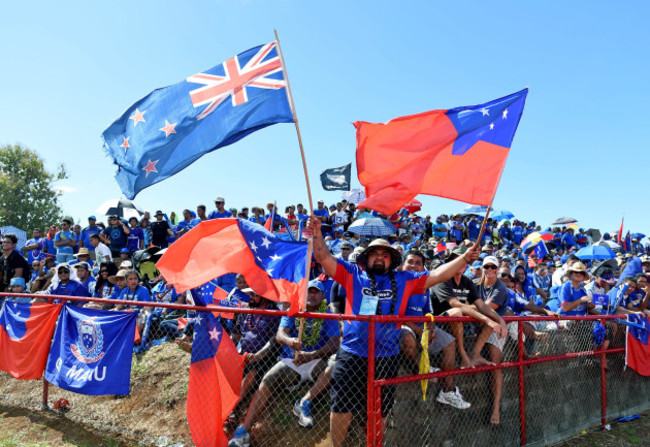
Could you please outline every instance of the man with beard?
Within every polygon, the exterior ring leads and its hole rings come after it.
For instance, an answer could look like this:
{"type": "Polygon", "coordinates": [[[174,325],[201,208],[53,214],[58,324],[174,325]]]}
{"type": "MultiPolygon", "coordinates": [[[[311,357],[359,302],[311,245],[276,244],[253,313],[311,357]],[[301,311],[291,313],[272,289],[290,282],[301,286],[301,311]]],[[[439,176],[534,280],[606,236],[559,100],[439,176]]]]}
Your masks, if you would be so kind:
{"type": "MultiPolygon", "coordinates": [[[[411,295],[418,295],[434,285],[450,278],[461,266],[478,259],[477,245],[455,260],[431,272],[397,271],[402,261],[399,253],[384,239],[376,239],[357,258],[357,266],[336,258],[328,251],[321,232],[321,221],[315,216],[311,216],[308,229],[313,234],[313,246],[315,259],[333,279],[346,289],[346,314],[363,315],[404,315],[411,295]]],[[[342,447],[351,421],[353,411],[364,411],[366,402],[368,358],[368,322],[352,321],[344,325],[342,344],[337,354],[331,381],[331,399],[330,426],[333,447],[342,447]]],[[[399,366],[400,328],[395,323],[376,324],[375,378],[382,379],[396,377],[399,366]]],[[[382,417],[386,417],[392,407],[395,390],[393,386],[382,387],[382,417]]]]}

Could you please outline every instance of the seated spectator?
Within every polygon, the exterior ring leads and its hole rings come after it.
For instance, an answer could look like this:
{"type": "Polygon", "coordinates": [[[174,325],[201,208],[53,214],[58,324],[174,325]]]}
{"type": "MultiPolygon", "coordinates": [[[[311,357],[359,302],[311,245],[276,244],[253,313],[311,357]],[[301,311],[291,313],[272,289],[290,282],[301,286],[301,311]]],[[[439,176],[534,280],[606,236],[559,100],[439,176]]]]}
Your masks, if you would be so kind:
{"type": "MultiPolygon", "coordinates": [[[[155,339],[163,337],[167,334],[162,330],[161,325],[165,320],[176,320],[178,323],[178,318],[182,318],[186,317],[186,311],[179,309],[174,309],[157,307],[152,310],[151,334],[150,338],[155,339]]],[[[153,288],[151,292],[153,302],[170,304],[174,303],[179,304],[185,304],[184,294],[178,294],[172,285],[167,283],[163,275],[159,275],[159,280],[153,288]]]]}
{"type": "MultiPolygon", "coordinates": [[[[52,285],[47,290],[46,294],[50,295],[84,297],[89,297],[90,295],[87,288],[77,280],[71,278],[71,267],[65,263],[64,264],[58,265],[56,269],[58,276],[58,281],[53,281],[52,285]]],[[[75,301],[70,301],[71,304],[76,305],[83,305],[85,302],[75,301]]],[[[50,302],[55,303],[59,303],[63,300],[57,299],[50,299],[50,302]]]]}
{"type": "Polygon", "coordinates": [[[76,259],[68,263],[72,266],[80,262],[86,262],[88,265],[91,273],[95,264],[91,257],[89,250],[87,248],[81,247],[77,253],[73,255],[76,259]]]}
{"type": "MultiPolygon", "coordinates": [[[[10,284],[7,290],[7,293],[20,294],[26,293],[26,286],[24,278],[20,277],[10,279],[10,284]]],[[[29,303],[32,301],[30,297],[11,296],[9,300],[21,303],[29,303]]],[[[0,298],[0,305],[2,300],[0,298]]]]}
{"type": "MultiPolygon", "coordinates": [[[[122,289],[118,299],[122,301],[130,301],[151,302],[151,295],[148,289],[140,285],[140,279],[136,270],[119,270],[117,276],[120,277],[122,272],[125,278],[127,286],[122,289]]],[[[115,310],[139,310],[137,325],[137,329],[141,334],[146,321],[151,312],[151,308],[141,308],[137,306],[129,305],[117,305],[115,310]]]]}
{"type": "Polygon", "coordinates": [[[117,266],[111,261],[106,262],[101,262],[99,270],[99,275],[96,282],[93,294],[93,297],[98,298],[110,298],[115,287],[115,283],[110,281],[109,278],[114,276],[117,272],[117,266]]]}
{"type": "Polygon", "coordinates": [[[55,263],[56,265],[55,259],[51,257],[47,257],[42,263],[40,267],[37,276],[33,280],[31,284],[31,292],[34,293],[46,290],[50,287],[52,278],[56,272],[55,263]]]}
{"type": "Polygon", "coordinates": [[[88,292],[88,296],[93,296],[95,289],[96,279],[92,276],[89,264],[86,262],[78,262],[73,265],[73,268],[76,274],[77,281],[78,281],[84,285],[88,292]]]}
{"type": "MultiPolygon", "coordinates": [[[[315,383],[302,398],[295,403],[293,411],[298,418],[299,425],[306,427],[313,427],[313,419],[311,415],[312,400],[326,390],[329,384],[329,376],[326,372],[329,357],[338,350],[340,343],[340,334],[337,322],[333,320],[306,319],[302,341],[298,337],[299,320],[292,317],[282,317],[276,337],[277,342],[284,346],[280,360],[266,374],[253,398],[244,423],[238,427],[228,447],[249,447],[250,430],[272,398],[280,394],[282,390],[306,381],[315,383]]],[[[308,312],[326,312],[327,304],[324,298],[324,287],[319,281],[311,281],[309,284],[306,307],[308,312]]]]}

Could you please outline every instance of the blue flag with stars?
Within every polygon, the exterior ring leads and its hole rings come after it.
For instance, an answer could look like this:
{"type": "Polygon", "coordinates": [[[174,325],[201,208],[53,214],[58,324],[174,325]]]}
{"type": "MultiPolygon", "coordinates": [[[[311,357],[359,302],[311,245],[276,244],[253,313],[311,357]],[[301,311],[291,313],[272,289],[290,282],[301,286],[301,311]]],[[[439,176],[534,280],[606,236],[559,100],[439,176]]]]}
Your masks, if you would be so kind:
{"type": "Polygon", "coordinates": [[[189,77],[174,85],[157,89],[131,106],[103,132],[104,150],[117,166],[116,180],[125,196],[132,199],[143,189],[176,174],[205,154],[233,143],[253,132],[273,124],[294,122],[289,104],[281,60],[275,41],[247,50],[217,66],[189,77]]]}

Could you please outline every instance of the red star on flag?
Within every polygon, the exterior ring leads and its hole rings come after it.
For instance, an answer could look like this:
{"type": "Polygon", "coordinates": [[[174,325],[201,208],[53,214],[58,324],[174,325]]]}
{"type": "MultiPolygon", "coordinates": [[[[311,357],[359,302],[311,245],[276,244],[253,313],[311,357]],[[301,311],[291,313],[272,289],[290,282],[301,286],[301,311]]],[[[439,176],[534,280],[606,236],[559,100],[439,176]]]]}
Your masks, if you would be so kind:
{"type": "Polygon", "coordinates": [[[146,171],[146,175],[145,178],[147,178],[150,173],[153,172],[159,173],[158,172],[156,169],[156,164],[157,164],[159,160],[152,161],[150,160],[149,159],[147,164],[142,170],[146,171]]]}
{"type": "Polygon", "coordinates": [[[170,124],[166,119],[165,121],[165,125],[164,127],[159,129],[161,131],[165,132],[166,136],[166,139],[170,134],[175,133],[176,133],[175,128],[175,127],[177,124],[178,123],[170,124]]]}
{"type": "Polygon", "coordinates": [[[135,127],[136,126],[138,122],[146,122],[143,116],[146,112],[146,110],[141,112],[136,107],[136,110],[134,114],[128,119],[133,120],[134,126],[135,127]]]}
{"type": "Polygon", "coordinates": [[[124,148],[125,153],[126,153],[128,148],[130,147],[129,142],[130,137],[124,137],[124,141],[123,142],[120,146],[124,148]]]}

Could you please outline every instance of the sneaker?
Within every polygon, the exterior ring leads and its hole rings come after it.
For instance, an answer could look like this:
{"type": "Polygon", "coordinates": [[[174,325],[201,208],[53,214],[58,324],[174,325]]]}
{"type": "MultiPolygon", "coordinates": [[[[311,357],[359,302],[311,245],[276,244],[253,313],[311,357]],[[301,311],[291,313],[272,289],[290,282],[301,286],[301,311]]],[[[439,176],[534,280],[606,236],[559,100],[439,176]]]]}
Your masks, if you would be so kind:
{"type": "Polygon", "coordinates": [[[313,426],[313,418],[311,415],[311,410],[312,402],[306,399],[301,405],[299,399],[295,404],[293,410],[293,414],[298,417],[298,422],[300,426],[304,427],[309,428],[313,426]]]}
{"type": "Polygon", "coordinates": [[[250,447],[250,435],[246,430],[244,426],[239,426],[235,432],[232,439],[228,442],[228,447],[250,447]]]}
{"type": "Polygon", "coordinates": [[[468,409],[471,405],[470,403],[464,400],[457,387],[454,391],[444,392],[446,391],[441,390],[436,398],[437,402],[450,405],[455,408],[460,409],[468,409]]]}

